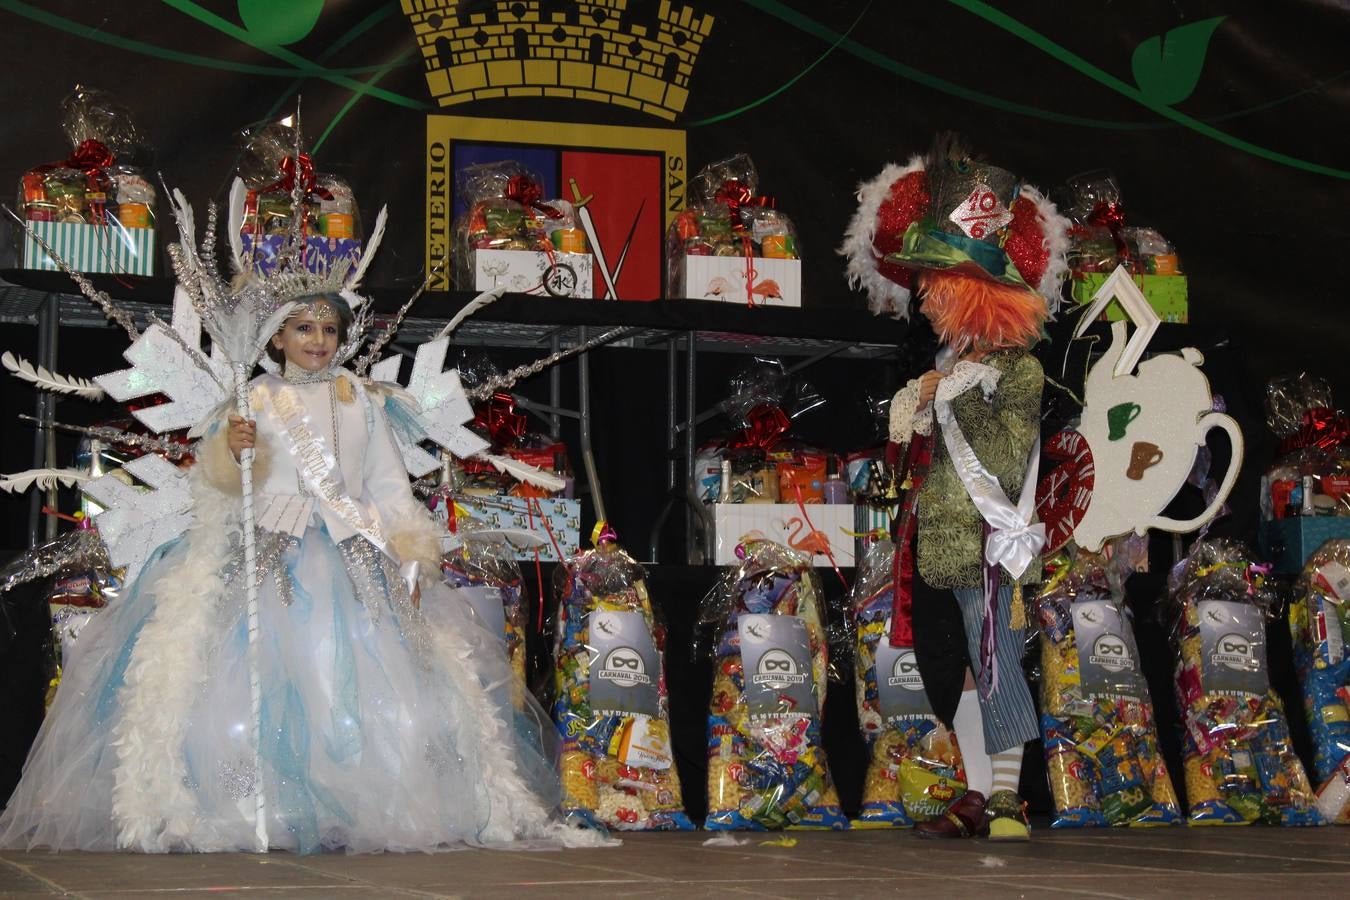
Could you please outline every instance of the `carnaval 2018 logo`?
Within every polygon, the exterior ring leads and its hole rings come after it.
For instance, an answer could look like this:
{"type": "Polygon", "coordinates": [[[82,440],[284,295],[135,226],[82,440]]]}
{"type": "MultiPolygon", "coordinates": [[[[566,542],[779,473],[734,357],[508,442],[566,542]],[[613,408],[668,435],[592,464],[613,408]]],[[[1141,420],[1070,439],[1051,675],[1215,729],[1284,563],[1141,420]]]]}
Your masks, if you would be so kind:
{"type": "Polygon", "coordinates": [[[626,687],[651,684],[651,679],[645,670],[645,666],[641,653],[634,648],[621,646],[609,651],[598,673],[600,678],[614,682],[621,686],[626,687]]]}

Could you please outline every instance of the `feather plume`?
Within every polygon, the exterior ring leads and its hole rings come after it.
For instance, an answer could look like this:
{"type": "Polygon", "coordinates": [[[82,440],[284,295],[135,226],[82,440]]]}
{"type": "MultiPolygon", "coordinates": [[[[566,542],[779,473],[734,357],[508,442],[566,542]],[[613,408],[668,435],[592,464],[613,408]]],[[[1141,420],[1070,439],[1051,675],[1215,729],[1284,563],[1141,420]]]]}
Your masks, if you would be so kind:
{"type": "Polygon", "coordinates": [[[42,389],[59,393],[75,395],[93,401],[101,400],[105,395],[104,391],[96,385],[84,378],[63,376],[52,372],[41,366],[36,366],[6,350],[0,358],[0,363],[18,378],[30,382],[42,389]]]}
{"type": "Polygon", "coordinates": [[[358,287],[376,253],[385,231],[387,220],[387,206],[382,206],[378,214],[372,231],[365,243],[359,258],[359,262],[347,281],[346,288],[353,291],[358,287]]]}
{"type": "Polygon", "coordinates": [[[986,342],[996,348],[1032,346],[1039,339],[1048,314],[1044,299],[1031,289],[1002,284],[986,278],[953,271],[924,273],[920,281],[921,313],[928,317],[940,339],[959,353],[979,342],[986,342]]]}
{"type": "Polygon", "coordinates": [[[236,177],[232,183],[229,195],[227,211],[228,217],[228,237],[231,250],[233,274],[242,274],[250,268],[249,262],[245,259],[242,238],[246,205],[247,189],[242,179],[236,177]]]}
{"type": "Polygon", "coordinates": [[[353,371],[359,376],[363,377],[395,334],[412,306],[426,291],[442,267],[439,263],[428,275],[418,289],[400,308],[395,316],[372,342],[369,348],[353,366],[353,371]]]}
{"type": "Polygon", "coordinates": [[[32,469],[6,476],[0,476],[0,490],[12,493],[22,493],[35,486],[41,491],[55,488],[58,484],[69,487],[93,477],[89,473],[70,469],[44,469],[32,469]]]}
{"type": "Polygon", "coordinates": [[[434,336],[433,340],[441,338],[451,333],[466,319],[482,308],[496,301],[505,293],[505,286],[501,286],[480,294],[462,309],[434,336]]]}
{"type": "Polygon", "coordinates": [[[488,453],[481,453],[476,456],[485,460],[501,473],[509,475],[520,481],[553,492],[562,490],[566,483],[560,477],[515,459],[488,453]]]}
{"type": "Polygon", "coordinates": [[[845,239],[838,252],[847,258],[846,275],[850,288],[862,288],[868,295],[870,310],[875,314],[887,314],[899,318],[909,318],[911,290],[891,277],[891,271],[882,266],[882,255],[891,249],[897,249],[903,229],[909,222],[900,223],[900,234],[877,235],[881,210],[904,179],[924,171],[925,164],[922,156],[913,155],[904,166],[893,164],[887,165],[877,177],[858,185],[857,196],[859,205],[845,232],[845,239]],[[884,249],[879,253],[877,244],[880,236],[884,249]]]}

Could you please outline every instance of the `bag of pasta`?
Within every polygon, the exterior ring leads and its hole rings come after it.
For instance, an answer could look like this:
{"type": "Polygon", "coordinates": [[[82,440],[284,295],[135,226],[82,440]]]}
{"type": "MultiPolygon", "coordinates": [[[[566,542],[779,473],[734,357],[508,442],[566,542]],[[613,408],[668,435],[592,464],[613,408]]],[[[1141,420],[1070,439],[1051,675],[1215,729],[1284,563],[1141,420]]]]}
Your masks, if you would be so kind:
{"type": "Polygon", "coordinates": [[[1332,539],[1323,544],[1309,559],[1298,582],[1298,593],[1290,608],[1290,624],[1293,640],[1293,658],[1303,692],[1305,708],[1314,750],[1314,777],[1319,785],[1317,805],[1325,819],[1336,824],[1350,824],[1350,656],[1345,653],[1350,631],[1350,539],[1332,539]]]}
{"type": "Polygon", "coordinates": [[[938,721],[931,709],[917,667],[913,648],[893,648],[888,641],[894,597],[893,564],[895,545],[887,540],[872,544],[858,570],[850,597],[854,625],[855,683],[859,725],[870,752],[860,811],[853,828],[905,827],[943,815],[966,791],[965,775],[956,736],[938,721]]]}
{"type": "Polygon", "coordinates": [[[711,630],[715,643],[713,692],[709,712],[708,814],[704,826],[710,830],[804,828],[840,830],[848,827],[829,772],[821,739],[821,715],[826,688],[827,646],[820,608],[819,580],[807,561],[781,544],[753,540],[738,547],[739,564],[730,567],[701,604],[699,628],[711,630]]]}
{"type": "Polygon", "coordinates": [[[1071,565],[1062,553],[1047,565],[1054,570],[1038,598],[1038,622],[1041,632],[1041,722],[1044,752],[1055,810],[1052,828],[1130,825],[1135,827],[1175,824],[1183,817],[1165,762],[1159,752],[1152,702],[1142,673],[1129,611],[1120,592],[1118,579],[1112,586],[1104,558],[1080,551],[1071,565]]]}
{"type": "Polygon", "coordinates": [[[1184,723],[1183,752],[1190,824],[1246,824],[1254,822],[1292,826],[1323,824],[1304,767],[1293,751],[1283,704],[1270,686],[1265,657],[1265,620],[1276,599],[1264,578],[1268,567],[1254,564],[1250,552],[1240,543],[1227,540],[1198,541],[1189,556],[1175,567],[1168,580],[1174,620],[1171,635],[1176,655],[1175,688],[1184,723]]]}
{"type": "Polygon", "coordinates": [[[526,680],[526,655],[525,636],[528,625],[528,612],[522,600],[522,576],[512,548],[505,540],[494,539],[490,532],[479,534],[469,531],[458,538],[456,547],[447,551],[442,557],[441,566],[444,579],[454,594],[470,606],[489,631],[502,637],[504,650],[517,677],[517,688],[522,690],[526,680]]]}
{"type": "Polygon", "coordinates": [[[554,652],[556,697],[552,714],[563,740],[561,763],[564,814],[620,830],[693,830],[693,825],[685,813],[671,747],[664,668],[665,627],[656,615],[646,589],[644,569],[613,542],[602,535],[594,550],[583,552],[556,570],[559,603],[554,652]]]}

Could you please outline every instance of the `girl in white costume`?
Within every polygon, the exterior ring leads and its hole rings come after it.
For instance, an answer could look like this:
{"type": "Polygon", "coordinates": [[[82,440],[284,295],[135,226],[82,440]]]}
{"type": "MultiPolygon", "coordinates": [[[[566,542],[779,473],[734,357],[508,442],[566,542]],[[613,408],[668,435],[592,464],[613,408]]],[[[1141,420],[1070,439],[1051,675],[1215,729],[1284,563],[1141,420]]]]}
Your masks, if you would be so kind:
{"type": "Polygon", "coordinates": [[[255,801],[261,787],[269,846],[302,852],[341,847],[349,851],[422,850],[538,839],[561,843],[593,843],[599,836],[565,829],[553,819],[557,790],[549,722],[535,703],[521,700],[499,640],[441,586],[435,527],[412,495],[379,390],[333,362],[352,312],[342,295],[332,293],[303,299],[270,344],[282,372],[254,378],[249,391],[255,422],[219,415],[198,446],[193,471],[194,521],[187,533],[159,548],[121,598],[89,624],[0,822],[0,847],[162,852],[255,850],[255,801]],[[254,766],[244,578],[258,578],[261,737],[254,766]],[[239,450],[257,447],[253,473],[259,563],[254,573],[242,569],[239,450]]]}

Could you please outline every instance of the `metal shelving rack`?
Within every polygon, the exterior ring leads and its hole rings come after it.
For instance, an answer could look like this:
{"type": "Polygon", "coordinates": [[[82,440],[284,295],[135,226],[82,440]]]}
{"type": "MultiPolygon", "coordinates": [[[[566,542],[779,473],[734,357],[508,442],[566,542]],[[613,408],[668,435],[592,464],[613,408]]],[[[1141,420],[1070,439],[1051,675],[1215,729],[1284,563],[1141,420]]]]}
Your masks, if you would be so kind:
{"type": "MultiPolygon", "coordinates": [[[[894,358],[907,330],[905,324],[853,310],[750,309],[734,304],[678,300],[647,303],[548,299],[508,294],[461,325],[451,339],[455,346],[538,351],[542,355],[575,347],[602,333],[612,335],[604,346],[666,351],[666,488],[671,500],[656,521],[649,544],[649,561],[655,562],[657,542],[680,486],[692,482],[698,425],[720,412],[717,407],[700,410],[696,399],[699,355],[714,353],[757,354],[785,357],[794,372],[826,359],[879,360],[894,358]]],[[[61,329],[116,327],[60,273],[0,270],[0,324],[37,325],[39,332],[38,364],[56,371],[61,329]]],[[[588,352],[577,356],[577,410],[561,408],[562,372],[558,365],[548,369],[549,403],[517,398],[520,405],[545,417],[555,438],[565,417],[576,419],[580,430],[580,452],[598,517],[604,515],[591,440],[591,388],[588,352]]],[[[152,313],[167,318],[173,283],[168,279],[92,277],[96,284],[133,312],[139,327],[147,325],[152,313]]],[[[391,349],[409,356],[420,342],[428,339],[473,296],[467,293],[425,295],[417,309],[420,315],[406,318],[391,349]]],[[[35,413],[39,422],[34,440],[34,466],[55,464],[54,397],[39,392],[35,413]]],[[[404,298],[393,291],[375,291],[376,327],[382,327],[404,298]]],[[[35,497],[30,516],[30,543],[39,540],[40,498],[35,497]]],[[[686,505],[686,552],[692,553],[692,509],[686,505]]]]}

